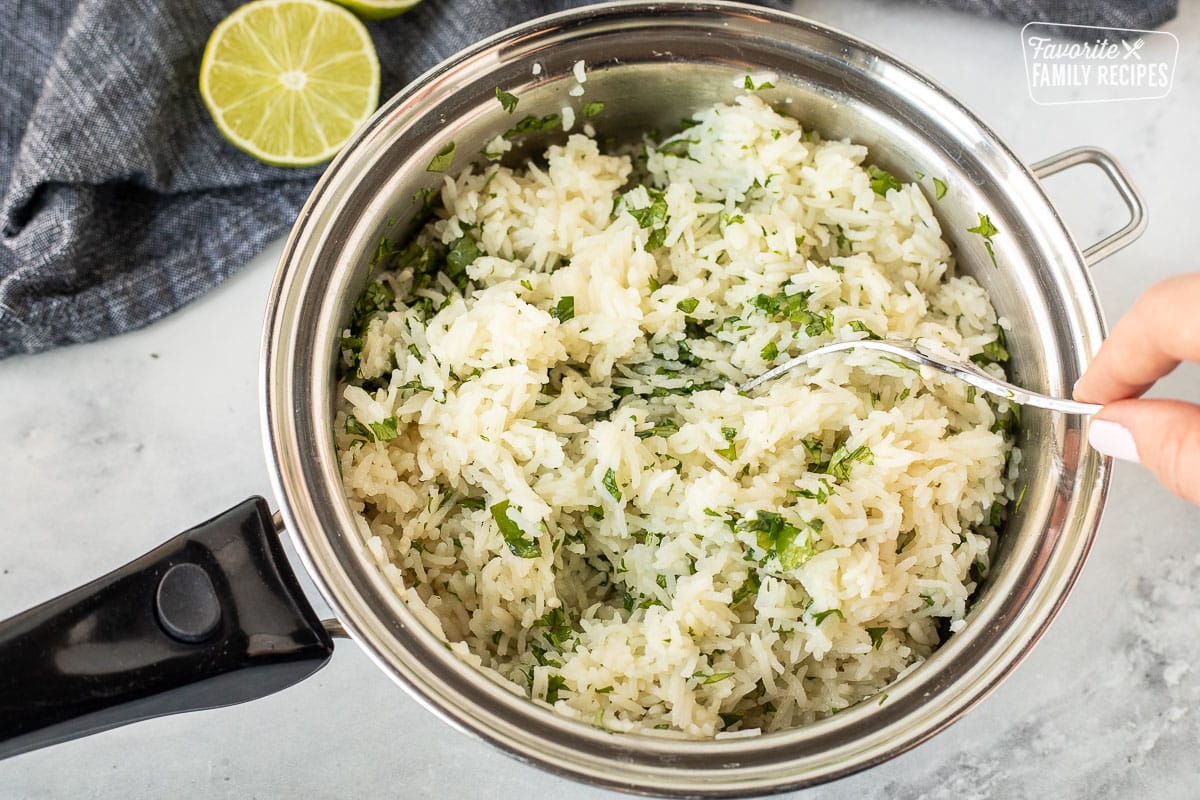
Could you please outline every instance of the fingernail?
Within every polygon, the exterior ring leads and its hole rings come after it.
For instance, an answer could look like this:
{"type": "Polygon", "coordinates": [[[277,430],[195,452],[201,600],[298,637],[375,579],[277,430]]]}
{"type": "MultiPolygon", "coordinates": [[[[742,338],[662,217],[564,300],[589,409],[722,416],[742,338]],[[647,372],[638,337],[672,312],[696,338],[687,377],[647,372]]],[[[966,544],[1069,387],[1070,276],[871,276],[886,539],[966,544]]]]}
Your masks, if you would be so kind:
{"type": "Polygon", "coordinates": [[[1135,463],[1140,463],[1134,438],[1128,429],[1116,422],[1109,420],[1092,420],[1089,426],[1088,440],[1093,448],[1105,455],[1135,463]]]}

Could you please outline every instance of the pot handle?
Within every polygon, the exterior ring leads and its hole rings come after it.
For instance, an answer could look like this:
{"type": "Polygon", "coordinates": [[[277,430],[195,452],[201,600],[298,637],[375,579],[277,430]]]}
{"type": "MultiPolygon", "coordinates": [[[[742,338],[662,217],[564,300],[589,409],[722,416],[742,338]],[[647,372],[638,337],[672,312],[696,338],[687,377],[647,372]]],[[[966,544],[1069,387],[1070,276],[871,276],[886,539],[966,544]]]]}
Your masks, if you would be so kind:
{"type": "Polygon", "coordinates": [[[1084,146],[1068,150],[1033,164],[1030,168],[1037,178],[1042,179],[1077,165],[1089,163],[1099,167],[1109,179],[1125,203],[1130,213],[1130,221],[1112,234],[1084,249],[1083,254],[1086,264],[1091,267],[1122,249],[1142,235],[1148,223],[1145,202],[1126,172],[1110,153],[1097,147],[1084,146]]]}
{"type": "Polygon", "coordinates": [[[233,704],[271,694],[312,674],[330,659],[333,642],[309,605],[276,536],[266,500],[257,496],[175,537],[140,558],[88,584],[0,623],[0,759],[148,718],[233,704]]]}

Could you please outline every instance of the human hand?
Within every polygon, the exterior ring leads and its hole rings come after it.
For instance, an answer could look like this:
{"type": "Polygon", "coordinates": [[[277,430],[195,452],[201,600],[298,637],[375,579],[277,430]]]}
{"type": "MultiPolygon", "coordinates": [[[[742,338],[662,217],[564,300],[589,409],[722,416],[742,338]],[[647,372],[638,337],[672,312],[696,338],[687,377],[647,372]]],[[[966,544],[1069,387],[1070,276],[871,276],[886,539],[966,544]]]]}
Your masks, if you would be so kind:
{"type": "Polygon", "coordinates": [[[1200,405],[1176,400],[1139,399],[1154,383],[1184,361],[1200,361],[1200,274],[1176,276],[1151,287],[1116,325],[1090,366],[1075,386],[1074,395],[1079,400],[1105,405],[1089,424],[1088,439],[1094,448],[1107,455],[1144,464],[1170,492],[1200,505],[1200,405]]]}

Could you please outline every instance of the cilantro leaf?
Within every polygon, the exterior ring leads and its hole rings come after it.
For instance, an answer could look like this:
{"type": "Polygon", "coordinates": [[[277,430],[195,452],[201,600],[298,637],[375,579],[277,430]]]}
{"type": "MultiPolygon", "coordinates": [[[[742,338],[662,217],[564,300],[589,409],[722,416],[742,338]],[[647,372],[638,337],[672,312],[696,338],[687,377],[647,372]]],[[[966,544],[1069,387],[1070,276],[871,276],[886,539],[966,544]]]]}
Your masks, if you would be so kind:
{"type": "Polygon", "coordinates": [[[867,445],[861,445],[851,452],[843,443],[834,452],[824,471],[837,480],[847,480],[850,475],[852,465],[856,462],[860,462],[873,465],[873,453],[867,445]]]}
{"type": "Polygon", "coordinates": [[[464,235],[453,242],[446,255],[446,266],[445,273],[461,291],[465,291],[466,285],[469,279],[467,275],[466,268],[478,258],[484,254],[474,239],[469,235],[464,235]]]}
{"type": "Polygon", "coordinates": [[[602,113],[605,107],[605,103],[601,101],[592,101],[585,104],[582,109],[583,116],[586,118],[592,118],[602,113]]]}
{"type": "Polygon", "coordinates": [[[602,485],[616,501],[622,500],[622,494],[617,484],[615,471],[611,468],[608,468],[605,473],[602,479],[602,485]]]}
{"type": "Polygon", "coordinates": [[[495,90],[496,98],[507,113],[513,114],[519,102],[519,98],[512,94],[503,90],[497,86],[495,90]]]}
{"type": "Polygon", "coordinates": [[[1003,363],[1008,361],[1010,356],[1006,346],[1006,337],[1003,328],[996,325],[996,338],[983,346],[982,352],[971,356],[971,360],[977,364],[984,365],[991,363],[1003,363]]]}
{"type": "Polygon", "coordinates": [[[932,178],[935,190],[935,199],[941,200],[947,192],[947,185],[944,181],[937,178],[932,178]]]}
{"type": "Polygon", "coordinates": [[[440,150],[431,160],[426,169],[429,172],[442,173],[447,171],[452,164],[456,148],[455,142],[451,141],[440,150]]]}
{"type": "Polygon", "coordinates": [[[755,91],[774,88],[774,84],[767,80],[765,80],[757,85],[755,84],[751,75],[747,74],[745,77],[743,84],[743,88],[750,91],[755,91]]]}
{"type": "Polygon", "coordinates": [[[834,614],[843,620],[845,620],[844,614],[838,608],[832,608],[817,612],[816,611],[813,615],[814,624],[819,626],[825,619],[834,614]]]}
{"type": "Polygon", "coordinates": [[[870,638],[872,645],[872,649],[878,649],[882,644],[884,635],[888,629],[887,627],[868,627],[866,630],[870,638]]]}
{"type": "Polygon", "coordinates": [[[540,118],[532,115],[524,117],[512,128],[502,134],[505,139],[510,139],[528,133],[555,129],[561,125],[559,114],[549,114],[540,118]]]}
{"type": "Polygon", "coordinates": [[[646,430],[640,431],[635,434],[638,438],[643,439],[655,436],[660,436],[665,438],[679,431],[679,425],[672,419],[665,419],[646,430]]]}
{"type": "Polygon", "coordinates": [[[699,304],[699,300],[696,298],[687,298],[675,304],[678,309],[686,314],[690,314],[695,311],[699,304]]]}
{"type": "Polygon", "coordinates": [[[536,542],[527,538],[517,523],[510,518],[507,513],[510,504],[507,499],[493,505],[490,511],[506,543],[513,555],[523,558],[534,558],[541,555],[539,546],[536,542]]]}
{"type": "Polygon", "coordinates": [[[559,698],[559,691],[566,687],[566,680],[561,674],[553,674],[548,677],[545,698],[546,702],[552,704],[557,702],[559,698]]]}
{"type": "Polygon", "coordinates": [[[624,205],[625,210],[638,224],[640,228],[646,229],[659,226],[666,221],[668,208],[664,193],[656,190],[648,190],[651,200],[650,205],[636,209],[629,207],[627,201],[624,205]]]}
{"type": "Polygon", "coordinates": [[[993,263],[994,267],[998,266],[992,240],[999,232],[987,215],[978,212],[979,223],[976,227],[968,228],[968,232],[979,234],[983,238],[985,247],[993,263]]]}
{"type": "Polygon", "coordinates": [[[901,190],[903,185],[891,174],[873,165],[868,167],[868,173],[870,177],[870,185],[873,191],[878,195],[885,196],[889,190],[901,190]]]}
{"type": "Polygon", "coordinates": [[[559,299],[554,309],[550,312],[553,317],[563,323],[574,318],[575,314],[574,301],[574,296],[565,296],[559,299]]]}
{"type": "MultiPolygon", "coordinates": [[[[800,566],[816,554],[816,548],[805,531],[789,523],[778,512],[757,511],[755,520],[750,524],[750,530],[757,534],[757,543],[759,547],[777,556],[783,569],[790,570],[800,566]]],[[[814,520],[809,527],[818,532],[823,525],[820,520],[814,520]]]]}
{"type": "Polygon", "coordinates": [[[879,340],[883,338],[876,334],[863,322],[859,320],[853,320],[849,323],[849,327],[854,331],[866,333],[868,340],[879,340]]]}
{"type": "Polygon", "coordinates": [[[390,441],[398,437],[398,420],[394,415],[376,423],[369,423],[368,426],[372,432],[376,441],[390,441]]]}

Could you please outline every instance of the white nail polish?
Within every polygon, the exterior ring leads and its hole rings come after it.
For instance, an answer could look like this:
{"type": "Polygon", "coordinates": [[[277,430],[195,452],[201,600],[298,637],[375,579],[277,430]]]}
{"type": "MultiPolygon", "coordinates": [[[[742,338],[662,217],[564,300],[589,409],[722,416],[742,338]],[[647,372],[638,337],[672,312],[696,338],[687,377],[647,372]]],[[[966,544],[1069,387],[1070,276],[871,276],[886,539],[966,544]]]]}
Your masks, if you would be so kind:
{"type": "Polygon", "coordinates": [[[1140,463],[1134,438],[1128,429],[1118,423],[1108,420],[1092,420],[1089,425],[1088,440],[1092,447],[1103,454],[1119,459],[1135,463],[1140,463]]]}

